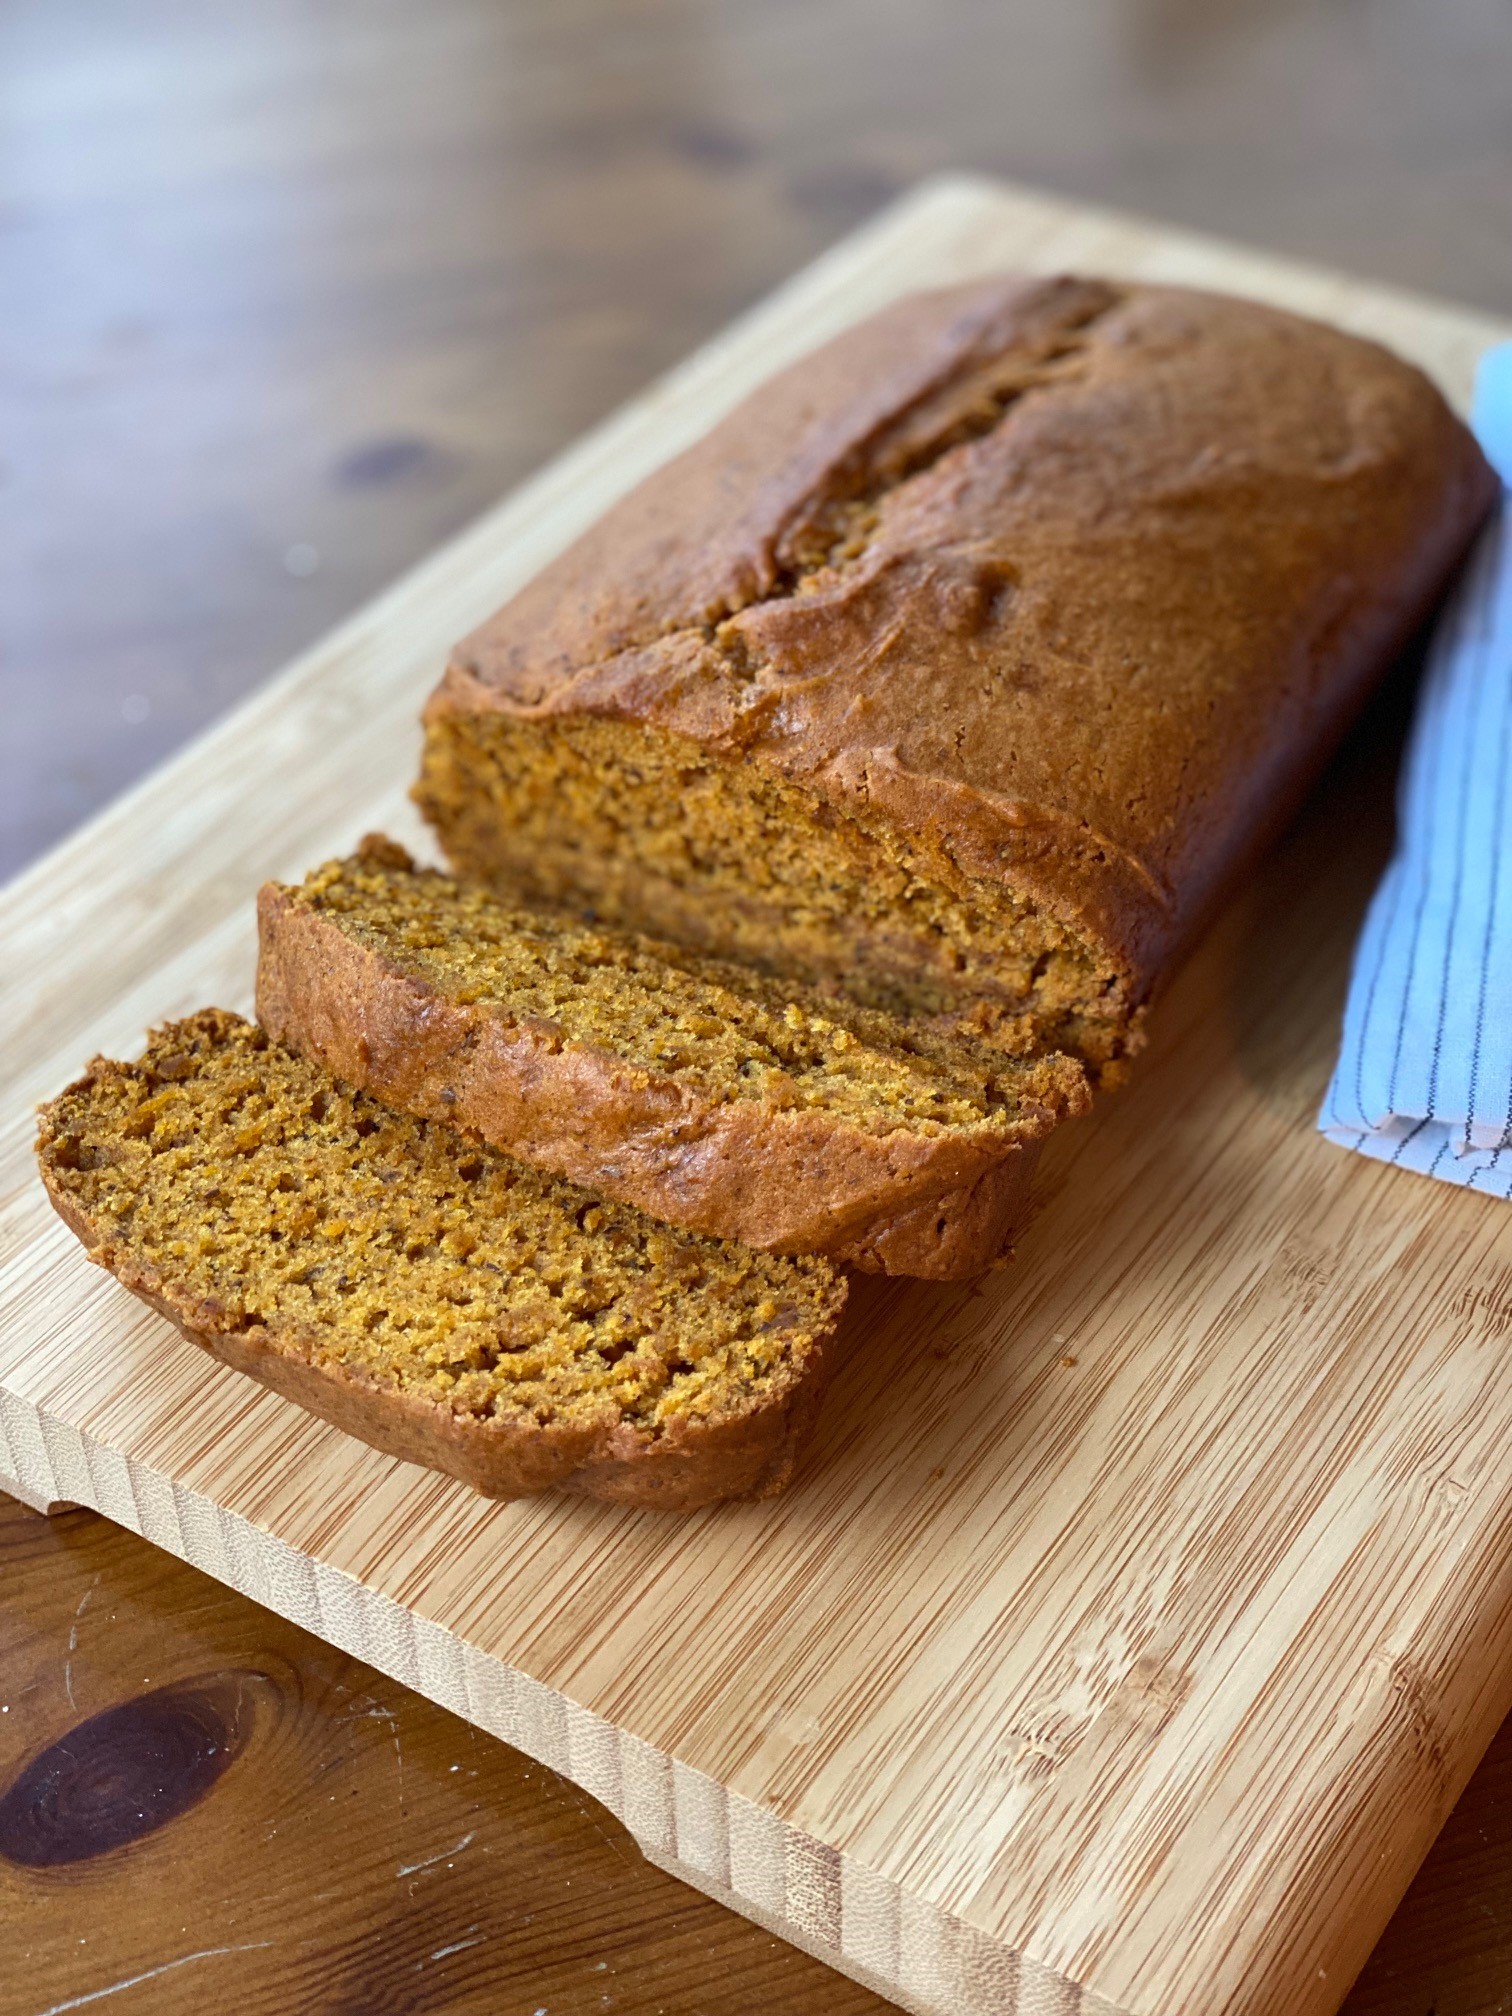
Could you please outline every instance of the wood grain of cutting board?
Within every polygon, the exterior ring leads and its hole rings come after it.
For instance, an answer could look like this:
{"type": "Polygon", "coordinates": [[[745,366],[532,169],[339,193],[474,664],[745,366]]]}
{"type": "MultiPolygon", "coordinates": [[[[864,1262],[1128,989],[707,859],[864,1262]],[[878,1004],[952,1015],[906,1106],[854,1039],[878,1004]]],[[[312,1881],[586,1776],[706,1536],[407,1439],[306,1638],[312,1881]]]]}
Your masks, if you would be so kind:
{"type": "Polygon", "coordinates": [[[842,1367],[809,1464],[787,1498],[681,1518],[554,1498],[502,1506],[365,1448],[208,1360],[86,1262],[33,1179],[30,1108],[98,1050],[134,1054],[146,1024],[211,1002],[250,1007],[256,883],[299,873],[377,825],[425,847],[403,795],[417,756],[416,714],[448,648],[617,496],[774,369],[902,290],[1010,266],[1137,275],[1244,291],[1332,318],[1417,358],[1463,406],[1476,356],[1504,327],[1466,312],[980,181],[931,183],[819,262],[319,647],[0,897],[0,1467],[31,1500],[88,1503],[576,1779],[623,1818],[652,1859],[905,2004],[935,2016],[1325,2016],[1336,2008],[1512,1698],[1512,1217],[1506,1206],[1343,1154],[1315,1134],[1355,929],[1389,837],[1391,706],[1357,737],[1305,819],[1227,913],[1164,1004],[1135,1086],[1051,1144],[1037,1213],[1014,1267],[973,1287],[859,1282],[842,1367]]]}

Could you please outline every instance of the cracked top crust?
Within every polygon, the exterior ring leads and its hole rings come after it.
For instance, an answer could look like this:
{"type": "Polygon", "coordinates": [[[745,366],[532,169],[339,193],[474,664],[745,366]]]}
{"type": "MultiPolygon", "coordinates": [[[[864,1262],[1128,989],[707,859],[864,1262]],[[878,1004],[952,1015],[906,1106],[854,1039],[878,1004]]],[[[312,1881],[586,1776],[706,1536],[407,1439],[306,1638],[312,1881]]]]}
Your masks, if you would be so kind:
{"type": "Polygon", "coordinates": [[[643,723],[768,767],[848,811],[862,803],[967,877],[1003,883],[1083,932],[1119,970],[1136,1001],[1166,971],[1237,866],[1288,816],[1371,685],[1425,614],[1492,501],[1494,482],[1472,438],[1424,375],[1371,343],[1258,304],[1167,288],[1001,278],[903,299],[768,382],[692,448],[649,478],[458,648],[428,714],[590,715],[643,723]]]}

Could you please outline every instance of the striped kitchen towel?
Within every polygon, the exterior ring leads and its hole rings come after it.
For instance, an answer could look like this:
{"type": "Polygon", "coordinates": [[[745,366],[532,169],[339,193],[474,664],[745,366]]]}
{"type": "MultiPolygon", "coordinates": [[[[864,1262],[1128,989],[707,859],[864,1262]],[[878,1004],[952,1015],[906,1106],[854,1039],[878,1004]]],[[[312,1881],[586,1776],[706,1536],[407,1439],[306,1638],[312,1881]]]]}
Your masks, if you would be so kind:
{"type": "MultiPolygon", "coordinates": [[[[1432,641],[1403,771],[1397,851],[1371,904],[1354,958],[1340,1057],[1318,1123],[1330,1140],[1399,1166],[1512,1200],[1512,511],[1504,505],[1480,540],[1432,641]]],[[[1479,438],[1506,486],[1512,485],[1512,343],[1488,352],[1478,374],[1472,420],[1479,438]]]]}

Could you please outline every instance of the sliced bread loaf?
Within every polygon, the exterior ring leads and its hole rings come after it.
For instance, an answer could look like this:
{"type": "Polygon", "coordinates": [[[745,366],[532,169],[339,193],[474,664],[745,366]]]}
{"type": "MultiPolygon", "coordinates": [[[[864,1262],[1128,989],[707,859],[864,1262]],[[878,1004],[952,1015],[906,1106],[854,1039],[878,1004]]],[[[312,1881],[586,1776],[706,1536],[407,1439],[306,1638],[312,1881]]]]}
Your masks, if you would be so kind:
{"type": "Polygon", "coordinates": [[[953,1014],[1011,1049],[1074,1051],[1103,1076],[1122,1070],[1146,1003],[1266,840],[1285,822],[1374,684],[1431,606],[1498,491],[1474,439],[1423,374],[1369,342],[1257,303],[1143,284],[998,276],[897,301],[761,386],[691,449],[654,472],[459,646],[431,705],[419,801],[458,872],[493,881],[511,899],[591,908],[598,918],[802,976],[917,1014],[953,1014]]]}
{"type": "Polygon", "coordinates": [[[824,1260],[782,1258],[673,1230],[346,1088],[239,1017],[210,1010],[156,1032],[138,1064],[103,1060],[43,1110],[38,1152],[50,1199],[96,1260],[213,1354],[375,1446],[457,1476],[491,1496],[513,1497],[554,1485],[585,1495],[676,1509],[782,1489],[818,1403],[828,1339],[846,1291],[824,1260]]]}
{"type": "Polygon", "coordinates": [[[646,939],[504,904],[485,890],[415,866],[393,843],[372,838],[355,858],[329,863],[296,888],[269,884],[260,895],[259,1018],[274,1037],[391,1104],[450,1123],[525,1159],[689,1229],[778,1252],[818,1252],[874,1270],[947,1279],[979,1273],[1004,1255],[1044,1133],[1087,1098],[1082,1067],[1058,1056],[1027,1062],[926,1034],[895,1018],[646,939]]]}

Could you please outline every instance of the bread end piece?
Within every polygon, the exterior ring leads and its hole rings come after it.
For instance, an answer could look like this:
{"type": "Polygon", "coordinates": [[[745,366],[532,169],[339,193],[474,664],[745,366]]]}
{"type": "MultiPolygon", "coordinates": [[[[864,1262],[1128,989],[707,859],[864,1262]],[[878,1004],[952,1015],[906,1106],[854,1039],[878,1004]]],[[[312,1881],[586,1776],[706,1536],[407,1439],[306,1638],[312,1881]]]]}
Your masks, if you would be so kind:
{"type": "Polygon", "coordinates": [[[140,1251],[116,1220],[81,1196],[80,1165],[101,1151],[80,1115],[98,1089],[131,1081],[146,1101],[161,1088],[153,1067],[203,1049],[267,1040],[234,1015],[212,1009],[156,1032],[146,1057],[136,1066],[98,1058],[82,1077],[41,1110],[37,1150],[42,1180],[54,1209],[96,1262],[208,1354],[376,1449],[458,1478],[486,1496],[514,1500],[552,1487],[581,1496],[670,1511],[690,1511],[725,1499],[769,1496],[785,1487],[816,1417],[828,1374],[830,1340],[845,1297],[844,1282],[832,1280],[816,1332],[796,1348],[789,1375],[756,1405],[706,1418],[682,1417],[654,1431],[629,1419],[537,1422],[500,1415],[492,1418],[378,1381],[325,1347],[317,1325],[287,1319],[255,1320],[233,1298],[198,1292],[140,1251]]]}

